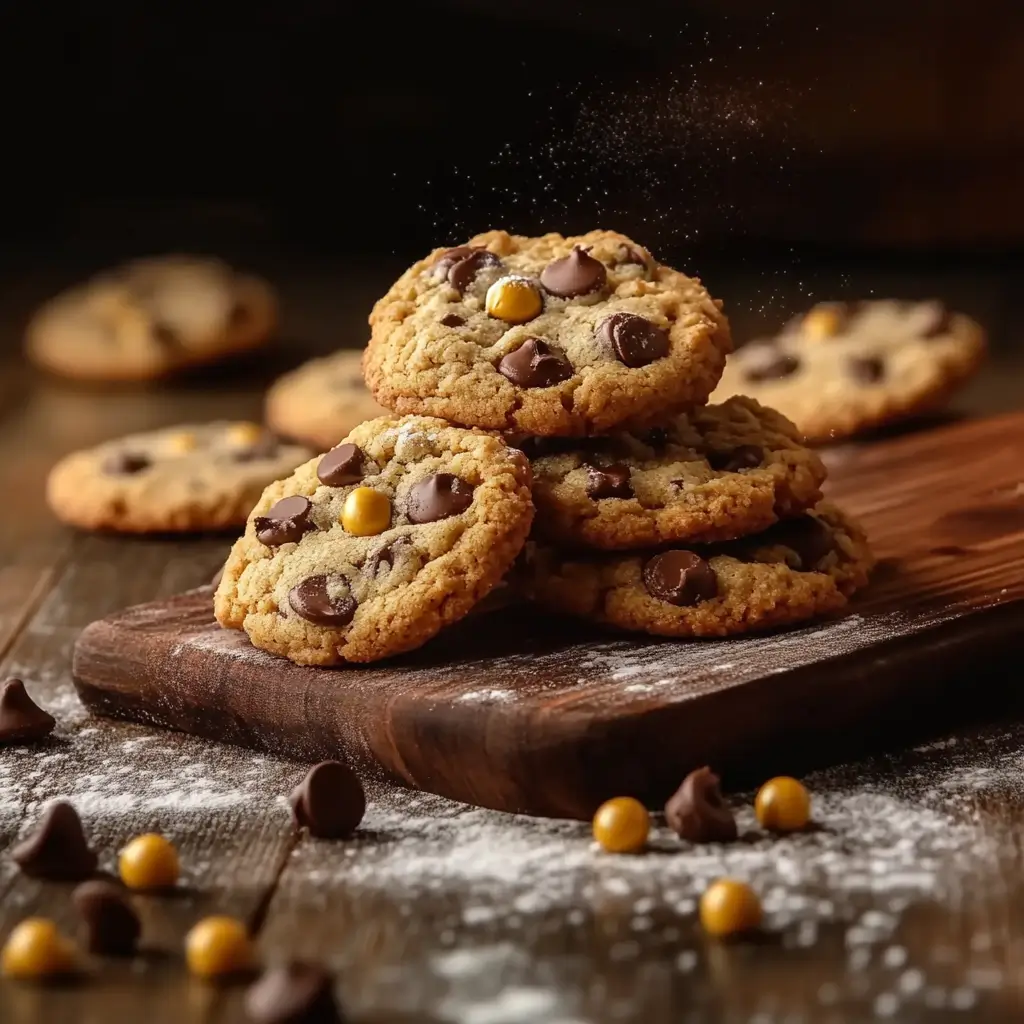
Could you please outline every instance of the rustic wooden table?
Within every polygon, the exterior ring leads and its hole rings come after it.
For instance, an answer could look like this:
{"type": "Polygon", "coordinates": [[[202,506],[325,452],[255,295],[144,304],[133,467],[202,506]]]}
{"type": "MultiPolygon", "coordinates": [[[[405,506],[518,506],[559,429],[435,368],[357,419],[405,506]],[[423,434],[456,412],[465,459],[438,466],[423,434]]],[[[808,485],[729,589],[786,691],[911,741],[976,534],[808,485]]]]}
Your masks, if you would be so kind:
{"type": "MultiPolygon", "coordinates": [[[[635,1021],[844,1022],[877,1018],[935,1022],[950,1019],[1019,1020],[1024,1010],[1024,853],[1019,822],[1024,811],[1024,727],[1012,720],[973,726],[918,747],[811,775],[818,830],[774,842],[755,834],[750,793],[735,796],[745,840],[730,847],[679,850],[659,835],[644,857],[602,857],[582,824],[517,818],[369,783],[371,803],[358,838],[342,845],[314,841],[293,832],[284,798],[304,772],[304,765],[174,734],[92,718],[78,705],[69,674],[71,647],[82,626],[116,609],[206,582],[222,559],[230,538],[124,540],[72,534],[55,523],[41,499],[45,473],[61,453],[121,432],[198,417],[259,415],[261,391],[279,363],[259,360],[161,390],[98,393],[43,380],[22,366],[15,347],[19,318],[53,283],[11,277],[0,300],[0,677],[20,675],[59,725],[47,744],[0,750],[0,939],[27,914],[45,914],[74,929],[68,887],[20,877],[3,852],[57,795],[73,800],[110,869],[117,849],[135,833],[159,829],[173,838],[181,853],[186,881],[176,897],[138,899],[150,951],[132,964],[100,964],[76,987],[42,988],[0,982],[0,1020],[14,1024],[65,1021],[227,1022],[245,1020],[239,988],[213,988],[187,979],[181,956],[182,936],[196,918],[217,911],[247,920],[267,961],[293,956],[322,958],[337,972],[339,995],[353,1020],[495,1024],[635,1021]],[[710,880],[724,873],[752,880],[764,900],[768,928],[764,941],[726,946],[703,939],[694,915],[699,894],[710,880]]],[[[337,274],[296,272],[284,281],[288,335],[309,338],[313,348],[359,342],[366,305],[387,274],[339,287],[337,274]]],[[[1011,282],[980,278],[965,290],[1004,334],[1002,351],[959,404],[975,413],[1012,408],[1024,389],[1024,360],[1014,352],[1011,282]]],[[[764,298],[755,291],[737,317],[752,319],[764,298]]]]}

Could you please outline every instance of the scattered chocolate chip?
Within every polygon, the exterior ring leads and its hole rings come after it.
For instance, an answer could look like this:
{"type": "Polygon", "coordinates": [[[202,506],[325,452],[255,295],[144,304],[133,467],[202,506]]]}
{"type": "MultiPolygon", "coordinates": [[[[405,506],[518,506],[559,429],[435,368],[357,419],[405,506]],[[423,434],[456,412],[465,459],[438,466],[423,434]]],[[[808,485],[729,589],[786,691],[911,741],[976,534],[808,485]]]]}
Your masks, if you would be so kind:
{"type": "Polygon", "coordinates": [[[655,598],[677,606],[689,606],[716,597],[718,590],[716,575],[708,563],[692,552],[683,550],[672,550],[654,556],[644,565],[643,578],[646,589],[655,598]]]}
{"type": "Polygon", "coordinates": [[[382,565],[393,568],[396,553],[411,544],[408,538],[400,536],[391,541],[384,544],[369,556],[362,569],[370,576],[374,578],[382,565]]]}
{"type": "Polygon", "coordinates": [[[440,322],[443,326],[452,328],[463,325],[465,323],[465,319],[460,315],[453,313],[449,313],[442,318],[440,322]]]}
{"type": "Polygon", "coordinates": [[[339,487],[360,481],[362,477],[363,454],[360,448],[354,444],[346,443],[337,446],[325,454],[318,464],[317,471],[318,479],[327,486],[339,487]]]}
{"type": "Polygon", "coordinates": [[[848,365],[848,372],[853,379],[860,383],[868,384],[880,382],[885,374],[885,365],[883,360],[877,357],[857,356],[849,358],[848,365]]]}
{"type": "Polygon", "coordinates": [[[107,457],[102,464],[102,472],[111,475],[133,475],[146,469],[151,465],[151,461],[146,455],[128,452],[117,452],[107,457]]]}
{"type": "Polygon", "coordinates": [[[501,266],[502,261],[494,254],[485,249],[472,249],[467,255],[452,264],[447,272],[447,281],[461,294],[466,290],[480,271],[488,267],[501,266]]]}
{"type": "Polygon", "coordinates": [[[332,627],[340,627],[350,623],[357,609],[356,601],[349,594],[341,594],[333,598],[329,595],[327,587],[328,578],[325,574],[309,577],[291,589],[289,593],[289,604],[299,616],[316,625],[332,627]]]}
{"type": "Polygon", "coordinates": [[[161,345],[168,348],[175,348],[181,346],[181,340],[176,330],[169,325],[165,323],[157,321],[151,325],[151,332],[154,339],[161,345]]]}
{"type": "Polygon", "coordinates": [[[784,378],[796,372],[800,366],[800,361],[796,356],[778,351],[773,345],[763,345],[749,346],[742,364],[745,376],[749,381],[758,382],[784,378]]]}
{"type": "Polygon", "coordinates": [[[921,337],[928,339],[935,338],[949,333],[952,325],[952,314],[941,302],[933,301],[926,304],[930,315],[922,329],[921,337]]]}
{"type": "Polygon", "coordinates": [[[37,828],[11,850],[11,858],[27,876],[50,880],[63,881],[81,881],[93,874],[97,865],[97,856],[89,846],[79,817],[74,807],[66,801],[58,801],[49,806],[37,828]]]}
{"type": "Polygon", "coordinates": [[[55,719],[33,701],[27,692],[22,679],[12,678],[0,684],[0,745],[27,743],[44,738],[55,728],[55,719]]]}
{"type": "Polygon", "coordinates": [[[343,1019],[334,997],[332,977],[322,966],[300,961],[292,961],[285,964],[268,968],[248,989],[245,999],[245,1007],[249,1019],[257,1024],[342,1024],[343,1019]]]}
{"type": "Polygon", "coordinates": [[[616,257],[618,264],[634,264],[642,266],[646,268],[647,264],[647,259],[644,253],[636,247],[624,243],[619,246],[616,257]]]}
{"type": "Polygon", "coordinates": [[[587,466],[587,478],[585,489],[588,496],[593,499],[614,498],[629,498],[633,496],[630,480],[630,468],[623,464],[616,464],[603,468],[587,466]]]}
{"type": "Polygon", "coordinates": [[[432,522],[460,514],[471,506],[473,498],[473,486],[460,478],[450,473],[440,473],[419,481],[410,488],[406,500],[406,514],[413,523],[419,524],[432,522]]]}
{"type": "Polygon", "coordinates": [[[91,953],[113,956],[134,956],[141,931],[140,921],[131,904],[121,889],[116,885],[103,881],[89,881],[77,886],[72,895],[72,900],[84,922],[86,934],[86,947],[91,953]]]}
{"type": "Polygon", "coordinates": [[[570,298],[587,294],[601,289],[606,284],[607,274],[604,264],[589,255],[589,250],[576,245],[570,254],[548,264],[540,274],[540,283],[550,294],[562,298],[570,298]]]}
{"type": "Polygon", "coordinates": [[[696,843],[735,841],[738,833],[737,826],[731,810],[723,798],[719,785],[720,779],[707,767],[702,767],[688,774],[677,791],[664,806],[666,822],[681,838],[696,843]]]}
{"type": "Polygon", "coordinates": [[[497,365],[498,372],[515,385],[521,387],[549,387],[573,377],[574,370],[568,359],[561,350],[551,346],[539,338],[529,337],[518,348],[504,356],[497,365]]]}
{"type": "Polygon", "coordinates": [[[757,546],[784,546],[795,552],[799,559],[800,564],[797,568],[803,571],[812,571],[821,560],[834,550],[834,538],[831,528],[825,523],[812,515],[805,515],[795,518],[781,521],[762,533],[756,539],[757,546]]]}
{"type": "Polygon", "coordinates": [[[670,349],[668,332],[645,318],[632,313],[620,312],[611,315],[599,323],[596,329],[597,338],[602,344],[611,347],[621,362],[631,368],[639,368],[667,355],[670,349]]]}
{"type": "Polygon", "coordinates": [[[345,838],[353,833],[361,821],[365,811],[365,795],[358,776],[345,764],[335,761],[325,761],[311,768],[304,780],[291,794],[290,802],[296,826],[307,828],[311,835],[320,838],[345,838]]]}
{"type": "Polygon", "coordinates": [[[300,541],[305,533],[315,529],[315,525],[308,520],[312,505],[305,496],[293,495],[281,499],[269,509],[265,516],[256,517],[254,522],[257,540],[268,546],[276,546],[300,541]]]}
{"type": "Polygon", "coordinates": [[[738,472],[744,469],[752,468],[762,465],[765,453],[761,447],[753,445],[741,445],[733,449],[725,451],[714,451],[707,453],[706,458],[710,466],[717,471],[726,472],[738,472]]]}

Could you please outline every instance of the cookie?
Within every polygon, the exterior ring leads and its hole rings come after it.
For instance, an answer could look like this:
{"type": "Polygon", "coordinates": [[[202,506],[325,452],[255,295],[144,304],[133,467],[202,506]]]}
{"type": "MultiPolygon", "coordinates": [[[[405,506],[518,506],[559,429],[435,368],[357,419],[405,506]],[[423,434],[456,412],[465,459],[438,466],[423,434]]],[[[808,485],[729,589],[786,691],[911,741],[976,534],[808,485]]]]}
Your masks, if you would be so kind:
{"type": "Polygon", "coordinates": [[[245,630],[254,645],[302,664],[369,662],[414,649],[472,610],[502,578],[522,548],[533,517],[528,459],[495,435],[454,427],[438,419],[382,417],[357,426],[339,446],[299,467],[291,476],[268,487],[250,517],[244,536],[234,544],[215,596],[215,614],[222,626],[245,630]]]}
{"type": "Polygon", "coordinates": [[[605,549],[632,549],[679,541],[706,542],[729,539],[764,530],[781,518],[795,515],[819,501],[826,470],[819,457],[799,442],[797,429],[781,415],[748,398],[735,397],[720,405],[707,406],[677,416],[662,426],[642,433],[620,433],[582,440],[532,439],[522,443],[527,454],[550,451],[532,458],[536,512],[534,534],[546,540],[605,549]]]}
{"type": "Polygon", "coordinates": [[[546,436],[578,436],[652,424],[686,407],[704,403],[718,381],[731,343],[727,319],[699,281],[656,262],[648,252],[623,235],[600,230],[569,239],[555,233],[532,239],[494,230],[453,249],[439,249],[410,268],[375,306],[370,317],[372,336],[363,363],[368,386],[381,404],[398,412],[434,415],[467,425],[546,436]]]}
{"type": "Polygon", "coordinates": [[[267,423],[278,434],[304,442],[319,450],[324,450],[336,444],[359,423],[386,414],[366,388],[361,371],[362,350],[342,350],[328,356],[309,361],[278,379],[271,387],[266,397],[265,412],[267,423]]]}
{"type": "Polygon", "coordinates": [[[863,531],[852,519],[826,501],[809,513],[781,522],[758,535],[714,545],[660,548],[641,553],[571,554],[530,540],[514,579],[527,596],[550,609],[634,631],[674,637],[720,637],[793,624],[842,608],[851,594],[866,584],[873,559],[863,531]]]}
{"type": "Polygon", "coordinates": [[[56,516],[69,525],[87,529],[132,533],[215,530],[242,525],[266,486],[289,473],[312,454],[306,447],[279,442],[265,429],[254,423],[215,422],[207,424],[185,425],[126,436],[65,457],[52,469],[47,482],[47,499],[56,516]]]}
{"type": "Polygon", "coordinates": [[[714,398],[721,401],[735,394],[747,394],[779,410],[797,425],[806,439],[817,443],[845,437],[942,406],[952,392],[975,372],[986,351],[985,335],[979,325],[964,315],[949,312],[941,303],[878,300],[850,303],[821,303],[789,323],[777,337],[745,345],[731,358],[714,398]]]}
{"type": "Polygon", "coordinates": [[[210,362],[264,344],[277,326],[276,300],[271,287],[258,278],[238,273],[217,259],[174,255],[136,261],[102,274],[53,298],[34,315],[26,334],[26,350],[30,359],[43,369],[79,380],[118,381],[155,379],[191,366],[210,362]]]}

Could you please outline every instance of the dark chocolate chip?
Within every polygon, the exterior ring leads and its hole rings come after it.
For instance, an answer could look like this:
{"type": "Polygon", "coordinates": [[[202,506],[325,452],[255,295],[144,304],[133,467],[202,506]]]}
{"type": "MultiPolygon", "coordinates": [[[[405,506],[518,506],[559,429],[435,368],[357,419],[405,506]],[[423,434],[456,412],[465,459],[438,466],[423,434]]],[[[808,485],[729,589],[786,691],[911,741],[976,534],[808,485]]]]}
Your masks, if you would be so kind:
{"type": "Polygon", "coordinates": [[[254,521],[257,540],[268,546],[276,546],[300,541],[305,533],[314,530],[315,526],[308,520],[312,505],[305,496],[293,495],[281,499],[269,509],[265,516],[256,517],[254,521]]]}
{"type": "Polygon", "coordinates": [[[48,735],[55,727],[55,720],[51,715],[34,703],[25,688],[23,681],[17,678],[11,678],[0,685],[0,745],[26,743],[41,739],[48,735]]]}
{"type": "Polygon", "coordinates": [[[570,254],[554,261],[547,265],[540,274],[540,283],[550,294],[562,298],[570,298],[587,294],[603,288],[607,279],[607,274],[604,264],[589,255],[589,251],[579,246],[575,246],[570,254]]]}
{"type": "Polygon", "coordinates": [[[304,780],[291,794],[290,801],[296,827],[306,827],[312,836],[322,838],[344,838],[350,836],[358,826],[365,812],[365,795],[358,776],[345,764],[335,761],[325,761],[311,768],[304,780]]]}
{"type": "Polygon", "coordinates": [[[349,594],[340,594],[333,598],[329,595],[327,587],[328,579],[327,575],[317,575],[306,579],[289,591],[289,604],[298,615],[313,624],[330,627],[341,627],[351,622],[357,609],[356,601],[349,594]]]}
{"type": "Polygon", "coordinates": [[[634,264],[642,266],[646,268],[647,264],[647,258],[638,248],[627,244],[621,244],[618,249],[616,259],[619,264],[634,264]]]}
{"type": "Polygon", "coordinates": [[[370,576],[374,578],[382,565],[393,568],[396,553],[411,544],[408,538],[400,536],[394,540],[384,544],[371,555],[364,564],[363,569],[370,576]]]}
{"type": "Polygon", "coordinates": [[[930,314],[929,319],[923,328],[921,336],[927,339],[935,338],[949,333],[952,325],[952,314],[941,302],[933,301],[927,304],[930,314]]]}
{"type": "Polygon", "coordinates": [[[334,997],[332,977],[320,965],[299,961],[291,961],[286,964],[270,967],[249,988],[244,999],[248,1019],[258,1024],[343,1024],[343,1018],[334,997]]]}
{"type": "Polygon", "coordinates": [[[89,846],[79,817],[74,807],[66,801],[59,801],[50,805],[35,830],[11,850],[11,858],[27,876],[50,880],[63,881],[81,881],[92,875],[97,867],[97,856],[89,846]]]}
{"type": "Polygon", "coordinates": [[[615,498],[629,498],[633,496],[630,480],[630,468],[623,464],[616,464],[603,468],[587,466],[586,494],[592,499],[615,498]]]}
{"type": "Polygon", "coordinates": [[[498,372],[515,385],[521,387],[549,387],[573,377],[574,370],[568,359],[562,351],[549,345],[539,338],[529,337],[518,348],[504,356],[497,365],[498,372]]]}
{"type": "Polygon", "coordinates": [[[433,265],[431,269],[431,275],[437,281],[444,280],[452,266],[456,263],[477,251],[474,247],[466,246],[458,246],[444,252],[433,265]]]}
{"type": "Polygon", "coordinates": [[[419,524],[432,522],[460,514],[471,506],[473,498],[473,486],[460,478],[450,473],[440,473],[419,481],[410,488],[406,500],[406,513],[411,522],[419,524]]]}
{"type": "Polygon", "coordinates": [[[709,464],[713,469],[723,472],[738,472],[744,469],[752,468],[762,465],[765,453],[761,447],[753,445],[741,445],[733,449],[725,451],[715,451],[707,453],[706,457],[709,464]]]}
{"type": "Polygon", "coordinates": [[[850,358],[848,362],[848,372],[853,379],[860,383],[869,384],[876,383],[882,380],[885,374],[885,364],[882,358],[866,356],[856,356],[850,358]]]}
{"type": "Polygon", "coordinates": [[[113,956],[131,956],[135,953],[141,930],[140,921],[131,904],[122,890],[116,885],[103,881],[89,881],[77,886],[72,895],[72,900],[84,922],[87,948],[91,953],[113,956]]]}
{"type": "Polygon", "coordinates": [[[357,482],[362,479],[363,454],[360,448],[354,444],[346,443],[337,446],[325,454],[318,464],[317,475],[320,481],[329,486],[338,487],[357,482]]]}
{"type": "Polygon", "coordinates": [[[648,592],[657,599],[678,606],[689,606],[715,597],[718,593],[717,578],[709,564],[693,552],[682,550],[672,550],[654,556],[645,565],[643,571],[643,581],[648,592]]]}
{"type": "Polygon", "coordinates": [[[465,323],[465,319],[460,315],[453,313],[448,313],[439,321],[443,326],[452,328],[463,325],[465,323]]]}
{"type": "Polygon", "coordinates": [[[670,349],[668,332],[642,316],[625,312],[611,314],[597,325],[596,333],[599,341],[613,350],[621,362],[631,368],[639,368],[667,355],[670,349]]]}
{"type": "Polygon", "coordinates": [[[822,559],[834,550],[834,538],[831,528],[825,523],[812,515],[804,515],[795,518],[781,521],[762,533],[756,539],[757,547],[783,545],[796,553],[800,563],[797,568],[803,571],[812,571],[822,559]]]}
{"type": "Polygon", "coordinates": [[[743,370],[748,381],[759,382],[784,378],[796,372],[800,366],[800,361],[796,356],[781,352],[769,345],[758,345],[749,347],[749,354],[743,361],[743,370]]]}
{"type": "Polygon", "coordinates": [[[682,838],[694,843],[727,842],[737,839],[738,829],[732,812],[722,796],[718,777],[707,767],[702,767],[688,774],[677,791],[665,805],[666,823],[682,838]]]}
{"type": "Polygon", "coordinates": [[[146,469],[151,465],[151,461],[146,455],[128,452],[118,452],[107,457],[102,464],[103,472],[110,475],[133,475],[146,469]]]}
{"type": "Polygon", "coordinates": [[[176,330],[169,325],[163,322],[157,321],[152,324],[151,331],[153,338],[161,345],[167,348],[176,348],[181,346],[181,340],[176,330]]]}
{"type": "Polygon", "coordinates": [[[487,267],[500,266],[502,261],[494,254],[485,249],[475,249],[463,258],[452,264],[447,272],[447,281],[461,294],[467,289],[479,272],[487,267]]]}

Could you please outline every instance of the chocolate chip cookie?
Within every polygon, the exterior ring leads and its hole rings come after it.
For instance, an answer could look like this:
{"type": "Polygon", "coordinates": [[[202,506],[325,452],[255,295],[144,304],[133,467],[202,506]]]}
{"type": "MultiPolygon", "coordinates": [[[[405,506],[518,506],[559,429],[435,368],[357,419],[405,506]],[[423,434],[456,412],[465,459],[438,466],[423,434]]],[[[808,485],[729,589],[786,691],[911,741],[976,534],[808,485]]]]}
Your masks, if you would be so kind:
{"type": "Polygon", "coordinates": [[[647,251],[623,235],[600,230],[569,239],[553,233],[533,239],[493,230],[453,249],[439,249],[410,268],[375,306],[370,317],[372,337],[363,363],[367,382],[379,403],[398,412],[431,414],[462,424],[548,436],[577,436],[648,425],[690,406],[704,403],[718,381],[731,341],[726,317],[699,281],[658,263],[647,251]]]}
{"type": "Polygon", "coordinates": [[[823,442],[841,438],[940,407],[956,389],[974,373],[986,352],[985,336],[980,326],[968,317],[948,311],[941,303],[878,300],[848,303],[822,303],[791,321],[775,338],[746,344],[731,358],[714,397],[720,401],[736,394],[748,394],[774,407],[794,421],[808,441],[823,442]]]}
{"type": "Polygon", "coordinates": [[[186,425],[131,435],[65,457],[52,469],[46,485],[49,505],[61,521],[80,528],[131,533],[214,530],[242,525],[266,486],[285,475],[311,456],[309,448],[280,442],[254,422],[217,422],[208,424],[186,425]]]}
{"type": "Polygon", "coordinates": [[[324,450],[334,445],[359,423],[385,413],[366,388],[361,371],[362,350],[344,350],[308,362],[278,379],[271,387],[266,397],[265,413],[267,422],[278,434],[304,442],[319,450],[324,450]]]}
{"type": "Polygon", "coordinates": [[[572,554],[530,540],[515,576],[517,584],[527,596],[556,612],[560,611],[635,631],[677,637],[711,637],[732,635],[797,623],[844,607],[850,594],[865,585],[874,560],[862,529],[852,519],[826,501],[812,511],[781,522],[758,535],[714,545],[690,545],[616,554],[572,554]]]}
{"type": "Polygon", "coordinates": [[[817,503],[826,471],[819,457],[799,442],[797,429],[782,415],[746,397],[735,397],[719,405],[704,406],[645,432],[623,433],[576,440],[536,438],[518,442],[532,458],[536,509],[535,535],[546,540],[606,549],[642,548],[675,541],[707,542],[728,539],[766,529],[781,518],[794,515],[817,503]]]}
{"type": "Polygon", "coordinates": [[[501,579],[522,548],[533,517],[528,459],[496,436],[455,427],[432,417],[383,417],[358,425],[339,446],[299,467],[293,475],[268,487],[251,515],[244,536],[234,544],[215,596],[215,614],[222,626],[245,630],[254,645],[305,665],[373,661],[416,648],[473,609],[501,579]]]}
{"type": "Polygon", "coordinates": [[[26,350],[30,359],[45,370],[80,380],[109,381],[156,379],[190,366],[207,363],[265,343],[277,325],[277,306],[273,290],[263,280],[237,272],[217,259],[174,255],[136,261],[102,274],[53,298],[36,313],[27,330],[26,350]]]}

